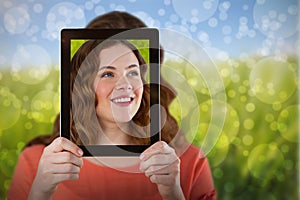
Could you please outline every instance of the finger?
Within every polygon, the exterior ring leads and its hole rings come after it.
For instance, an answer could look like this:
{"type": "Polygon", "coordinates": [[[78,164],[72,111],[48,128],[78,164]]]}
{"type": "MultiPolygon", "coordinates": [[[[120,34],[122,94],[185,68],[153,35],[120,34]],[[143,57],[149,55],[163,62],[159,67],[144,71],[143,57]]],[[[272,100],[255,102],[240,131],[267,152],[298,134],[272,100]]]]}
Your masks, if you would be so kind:
{"type": "Polygon", "coordinates": [[[166,154],[173,153],[175,152],[173,148],[172,148],[166,143],[162,141],[158,141],[160,142],[157,142],[151,146],[142,153],[140,157],[141,160],[146,160],[150,158],[152,156],[158,154],[166,154]]]}
{"type": "Polygon", "coordinates": [[[59,164],[49,163],[46,165],[41,169],[39,169],[40,173],[47,177],[48,175],[53,176],[53,174],[58,174],[63,173],[61,174],[70,173],[79,173],[81,168],[80,167],[75,165],[71,163],[61,163],[59,164]]]}
{"type": "Polygon", "coordinates": [[[157,142],[152,145],[141,154],[152,152],[154,150],[159,150],[166,145],[168,145],[163,141],[159,141],[157,142]]]}
{"type": "Polygon", "coordinates": [[[179,163],[179,159],[176,154],[156,154],[158,155],[153,155],[149,158],[147,160],[143,160],[140,164],[140,170],[145,171],[150,167],[153,166],[167,166],[172,164],[176,162],[179,163]]]}
{"type": "Polygon", "coordinates": [[[61,182],[71,180],[75,180],[79,179],[79,174],[77,173],[70,173],[68,174],[54,174],[53,177],[52,182],[53,180],[53,184],[57,184],[61,182]]]}
{"type": "Polygon", "coordinates": [[[167,175],[154,175],[150,176],[150,180],[152,183],[165,185],[170,186],[174,185],[176,182],[176,177],[170,174],[165,174],[167,175]]]}
{"type": "Polygon", "coordinates": [[[83,153],[81,149],[79,147],[69,140],[63,137],[58,137],[60,138],[56,138],[48,147],[47,145],[46,151],[53,152],[51,153],[56,153],[64,151],[68,151],[80,157],[84,154],[83,153]]]}
{"type": "Polygon", "coordinates": [[[59,164],[55,165],[52,167],[50,172],[53,174],[67,174],[71,173],[75,174],[76,173],[78,174],[80,171],[80,167],[77,166],[69,163],[64,163],[66,164],[59,164]]]}
{"type": "Polygon", "coordinates": [[[152,176],[153,175],[167,175],[173,173],[175,172],[173,171],[180,171],[176,169],[176,165],[174,168],[174,165],[170,165],[168,166],[151,166],[145,171],[145,175],[148,177],[152,176]]]}
{"type": "Polygon", "coordinates": [[[79,167],[82,167],[83,165],[83,161],[81,157],[78,157],[73,154],[69,152],[65,151],[66,152],[61,152],[57,153],[52,156],[51,157],[52,163],[57,164],[70,163],[75,165],[79,167]]]}

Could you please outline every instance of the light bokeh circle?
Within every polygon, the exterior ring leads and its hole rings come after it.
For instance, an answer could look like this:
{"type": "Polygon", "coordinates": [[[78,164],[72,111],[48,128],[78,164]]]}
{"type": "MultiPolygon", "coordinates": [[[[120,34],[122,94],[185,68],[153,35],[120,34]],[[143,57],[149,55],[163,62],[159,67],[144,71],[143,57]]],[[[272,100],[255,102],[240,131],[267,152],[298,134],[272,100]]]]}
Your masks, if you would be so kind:
{"type": "MultiPolygon", "coordinates": [[[[175,89],[177,96],[171,104],[169,108],[172,115],[176,120],[179,126],[179,129],[186,134],[190,132],[189,137],[193,139],[198,132],[194,131],[199,126],[200,115],[199,104],[195,90],[193,86],[189,82],[184,75],[178,68],[181,64],[176,64],[166,61],[162,68],[161,72],[164,79],[171,85],[171,90],[175,89]],[[192,122],[194,126],[189,126],[190,122],[192,122]]],[[[169,56],[170,52],[165,49],[165,54],[166,58],[169,56]]]]}
{"type": "Polygon", "coordinates": [[[59,94],[56,92],[48,90],[42,90],[33,97],[31,103],[31,115],[33,119],[37,122],[50,123],[52,123],[55,119],[56,114],[59,113],[59,105],[58,107],[59,101],[59,94]]]}
{"type": "Polygon", "coordinates": [[[196,145],[202,148],[200,150],[204,150],[211,145],[213,145],[213,147],[209,152],[207,156],[209,156],[215,158],[210,161],[211,166],[216,167],[222,163],[226,158],[228,153],[230,141],[228,135],[227,135],[222,131],[220,135],[218,133],[220,132],[220,128],[216,125],[200,121],[195,136],[195,138],[191,138],[189,132],[187,135],[187,139],[192,142],[196,145]]]}
{"type": "Polygon", "coordinates": [[[254,177],[265,181],[273,177],[276,172],[276,170],[284,161],[284,157],[280,150],[278,148],[276,144],[272,143],[268,144],[262,144],[258,145],[251,151],[249,155],[247,164],[249,170],[254,177]]]}
{"type": "Polygon", "coordinates": [[[273,57],[269,57],[261,60],[254,66],[250,73],[249,83],[252,91],[259,100],[263,102],[268,104],[281,103],[286,101],[295,91],[297,87],[297,80],[296,73],[289,62],[283,60],[279,60],[273,57]]]}
{"type": "Polygon", "coordinates": [[[187,20],[193,24],[197,24],[210,18],[216,11],[218,7],[219,1],[220,0],[205,0],[201,1],[195,0],[184,0],[186,1],[178,0],[173,0],[172,3],[174,9],[177,14],[182,18],[187,20]]]}
{"type": "Polygon", "coordinates": [[[20,34],[25,32],[30,25],[31,21],[30,16],[26,8],[22,6],[16,6],[18,7],[13,7],[8,10],[5,12],[3,20],[5,29],[10,33],[13,34],[20,34]]]}
{"type": "Polygon", "coordinates": [[[9,88],[1,86],[0,87],[0,111],[1,113],[5,113],[5,117],[0,120],[0,130],[6,129],[11,127],[12,126],[19,120],[21,112],[22,102],[17,98],[15,94],[10,91],[9,88]]]}
{"type": "Polygon", "coordinates": [[[16,51],[12,58],[11,69],[11,73],[14,79],[22,82],[28,84],[36,84],[40,82],[46,78],[49,74],[52,66],[51,58],[47,50],[46,50],[42,47],[39,45],[34,44],[30,44],[28,45],[20,45],[18,46],[16,51]]]}
{"type": "Polygon", "coordinates": [[[294,119],[299,119],[300,107],[299,105],[292,105],[286,108],[281,111],[278,117],[277,124],[278,127],[277,127],[280,132],[282,137],[286,139],[286,140],[290,142],[297,143],[298,141],[298,135],[299,125],[297,120],[294,119]]]}
{"type": "Polygon", "coordinates": [[[47,33],[43,36],[51,40],[58,40],[60,37],[60,32],[62,28],[73,28],[84,27],[86,24],[86,20],[84,10],[80,7],[73,3],[69,2],[62,2],[55,4],[49,11],[47,15],[46,21],[47,33]]]}
{"type": "MultiPolygon", "coordinates": [[[[206,95],[212,101],[217,100],[222,102],[226,102],[225,87],[221,76],[216,65],[211,59],[206,51],[195,41],[179,32],[168,29],[160,29],[160,38],[161,44],[167,53],[165,56],[164,62],[166,63],[184,76],[185,80],[195,92],[196,95],[199,85],[206,88],[206,95]],[[198,82],[198,79],[202,77],[202,81],[198,82]],[[192,70],[189,73],[188,70],[192,70]]],[[[212,115],[207,132],[211,136],[209,141],[204,141],[200,147],[203,152],[207,154],[211,151],[218,140],[223,128],[225,122],[226,112],[220,112],[216,103],[213,103],[210,111],[212,115]],[[217,130],[211,126],[213,125],[217,126],[217,130]]],[[[181,127],[190,127],[186,133],[189,141],[193,143],[193,138],[197,136],[197,132],[199,124],[199,121],[192,119],[195,118],[200,117],[200,121],[202,116],[197,116],[200,110],[199,105],[201,100],[199,99],[193,102],[188,103],[195,107],[194,112],[188,114],[189,118],[182,121],[188,120],[188,124],[181,124],[181,127]]],[[[166,73],[162,74],[166,81],[172,83],[171,86],[175,86],[175,90],[181,87],[176,87],[176,85],[182,85],[178,76],[172,76],[166,73]]],[[[185,109],[182,109],[182,115],[185,115],[185,109]]],[[[185,98],[189,98],[189,96],[185,94],[185,98]]]]}
{"type": "MultiPolygon", "coordinates": [[[[208,124],[212,123],[222,131],[222,135],[225,135],[229,143],[228,144],[233,141],[236,137],[239,131],[240,126],[240,122],[238,112],[229,104],[228,103],[217,100],[207,100],[199,105],[200,109],[200,123],[208,124]],[[217,110],[219,111],[214,113],[211,112],[213,108],[213,107],[217,110]],[[222,123],[223,119],[221,118],[225,115],[225,120],[222,125],[222,123]]],[[[214,137],[216,133],[212,132],[211,133],[205,132],[205,135],[202,136],[202,144],[214,137]]]]}
{"type": "Polygon", "coordinates": [[[296,33],[299,28],[298,18],[299,12],[297,1],[291,0],[284,0],[286,1],[278,0],[257,0],[254,6],[253,10],[253,14],[254,20],[259,30],[264,34],[268,36],[279,38],[286,38],[296,33]]]}
{"type": "MultiPolygon", "coordinates": [[[[231,142],[235,140],[238,133],[240,125],[239,118],[237,111],[230,105],[225,102],[220,101],[216,100],[207,100],[199,105],[200,111],[200,124],[198,127],[196,135],[194,140],[190,137],[190,133],[187,134],[187,139],[195,144],[200,147],[203,152],[209,152],[208,156],[215,158],[212,161],[211,165],[216,167],[222,163],[226,159],[229,148],[231,142]],[[212,114],[212,107],[219,111],[212,114]],[[225,114],[225,120],[223,124],[221,123],[223,119],[222,118],[225,114]],[[211,150],[211,145],[213,147],[211,150]]],[[[190,120],[190,126],[194,126],[193,122],[190,120]]]]}
{"type": "Polygon", "coordinates": [[[139,11],[137,12],[133,12],[132,14],[140,19],[143,19],[143,22],[149,27],[160,27],[160,21],[156,19],[155,19],[150,15],[147,13],[143,11],[139,11]]]}

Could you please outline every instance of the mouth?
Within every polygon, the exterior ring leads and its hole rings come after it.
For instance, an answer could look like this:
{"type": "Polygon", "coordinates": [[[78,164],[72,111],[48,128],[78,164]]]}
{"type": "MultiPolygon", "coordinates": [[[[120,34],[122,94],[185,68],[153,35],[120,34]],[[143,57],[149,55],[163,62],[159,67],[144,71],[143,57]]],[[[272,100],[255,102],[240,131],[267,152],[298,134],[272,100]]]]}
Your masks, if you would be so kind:
{"type": "Polygon", "coordinates": [[[115,103],[115,104],[123,106],[127,106],[127,105],[131,104],[134,99],[134,98],[133,94],[132,96],[121,96],[111,99],[111,102],[115,103]]]}

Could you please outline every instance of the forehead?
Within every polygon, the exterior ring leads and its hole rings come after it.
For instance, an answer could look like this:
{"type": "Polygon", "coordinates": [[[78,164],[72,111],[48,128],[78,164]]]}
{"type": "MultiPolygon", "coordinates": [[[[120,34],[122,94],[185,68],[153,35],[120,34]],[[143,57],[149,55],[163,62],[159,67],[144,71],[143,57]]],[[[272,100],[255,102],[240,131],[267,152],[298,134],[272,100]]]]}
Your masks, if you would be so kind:
{"type": "Polygon", "coordinates": [[[100,66],[112,66],[110,65],[116,64],[120,62],[131,62],[132,65],[132,62],[138,62],[138,61],[135,55],[132,51],[131,49],[130,49],[126,46],[121,44],[117,44],[117,45],[112,46],[104,49],[100,51],[99,56],[100,62],[100,66]]]}

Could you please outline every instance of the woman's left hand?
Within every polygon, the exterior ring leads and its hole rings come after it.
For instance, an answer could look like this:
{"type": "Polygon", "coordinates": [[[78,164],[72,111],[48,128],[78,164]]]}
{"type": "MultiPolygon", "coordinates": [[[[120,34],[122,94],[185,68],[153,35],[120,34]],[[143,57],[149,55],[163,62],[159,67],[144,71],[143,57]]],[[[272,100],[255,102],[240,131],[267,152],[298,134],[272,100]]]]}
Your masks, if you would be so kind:
{"type": "Polygon", "coordinates": [[[150,178],[150,181],[157,184],[159,192],[163,199],[185,199],[180,184],[180,160],[176,154],[175,150],[166,143],[162,141],[159,141],[147,149],[142,153],[140,157],[141,161],[140,166],[140,170],[144,172],[146,176],[150,178]]]}

